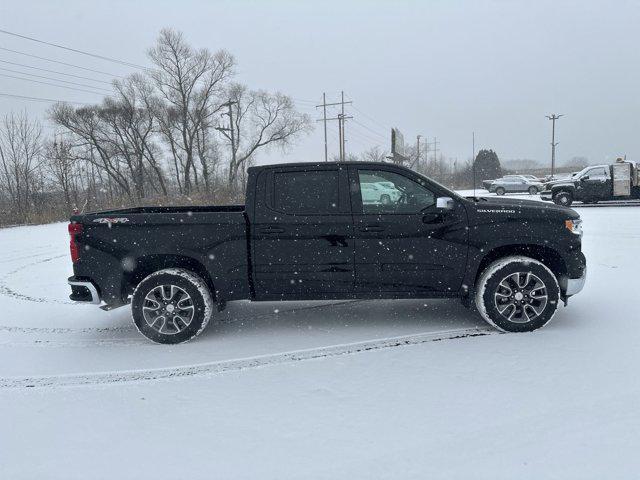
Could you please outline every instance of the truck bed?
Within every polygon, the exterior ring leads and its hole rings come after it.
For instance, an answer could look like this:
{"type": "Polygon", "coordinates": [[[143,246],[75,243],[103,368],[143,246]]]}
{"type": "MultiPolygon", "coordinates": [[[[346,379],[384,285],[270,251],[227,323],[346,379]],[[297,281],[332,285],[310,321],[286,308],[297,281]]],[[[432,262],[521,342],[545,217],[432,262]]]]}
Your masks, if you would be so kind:
{"type": "Polygon", "coordinates": [[[247,222],[244,205],[220,206],[137,207],[98,212],[72,216],[70,221],[83,225],[78,240],[81,246],[79,259],[74,265],[75,276],[79,278],[90,278],[101,287],[101,295],[107,304],[115,306],[125,303],[137,283],[146,275],[160,269],[181,266],[188,268],[204,277],[211,276],[211,281],[215,283],[218,294],[230,299],[250,297],[248,280],[247,222]]]}

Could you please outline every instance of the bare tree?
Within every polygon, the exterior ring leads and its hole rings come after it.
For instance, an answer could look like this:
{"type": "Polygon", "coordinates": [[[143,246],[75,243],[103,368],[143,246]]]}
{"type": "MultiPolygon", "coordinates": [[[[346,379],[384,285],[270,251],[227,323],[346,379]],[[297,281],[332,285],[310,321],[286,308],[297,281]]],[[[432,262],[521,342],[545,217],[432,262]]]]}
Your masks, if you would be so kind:
{"type": "Polygon", "coordinates": [[[0,187],[5,193],[5,197],[12,209],[12,213],[17,221],[28,221],[32,208],[32,195],[36,189],[36,184],[38,180],[38,170],[42,157],[42,129],[39,122],[30,120],[25,112],[18,114],[12,113],[5,115],[0,125],[0,187]]]}
{"type": "Polygon", "coordinates": [[[70,146],[75,152],[72,157],[89,163],[99,171],[104,171],[123,193],[132,199],[140,200],[146,196],[146,187],[149,186],[158,193],[167,196],[167,188],[160,158],[160,151],[154,142],[156,127],[154,111],[157,102],[153,95],[153,88],[142,75],[133,75],[121,81],[114,82],[115,95],[106,98],[101,105],[75,109],[67,104],[55,104],[50,111],[50,117],[58,125],[65,128],[72,134],[74,141],[70,146]]]}
{"type": "Polygon", "coordinates": [[[114,82],[115,96],[106,98],[100,111],[101,117],[107,125],[110,134],[106,141],[111,142],[113,151],[123,159],[132,177],[137,198],[145,198],[145,186],[148,182],[158,193],[167,194],[167,189],[159,157],[159,151],[153,142],[153,136],[156,124],[153,112],[157,102],[153,95],[153,88],[149,83],[146,78],[139,74],[135,74],[121,81],[114,82]]]}
{"type": "MultiPolygon", "coordinates": [[[[233,102],[233,125],[235,137],[234,154],[229,163],[227,182],[228,188],[233,188],[237,180],[239,171],[245,168],[247,161],[261,149],[273,147],[278,147],[284,149],[301,133],[310,131],[312,127],[311,119],[308,115],[297,112],[291,98],[280,93],[271,94],[262,90],[250,91],[243,85],[236,84],[231,87],[229,95],[233,102]]],[[[229,141],[231,132],[222,131],[229,141]]]]}
{"type": "Polygon", "coordinates": [[[361,153],[361,161],[378,162],[384,162],[389,154],[379,146],[377,145],[361,153]]]}
{"type": "Polygon", "coordinates": [[[200,156],[209,154],[208,142],[212,137],[205,131],[212,127],[212,118],[221,108],[225,100],[222,96],[225,90],[226,82],[233,73],[234,59],[229,53],[223,50],[213,53],[206,49],[195,50],[185,42],[182,34],[169,29],[163,29],[154,47],[149,50],[149,55],[156,68],[148,71],[162,101],[157,105],[156,114],[159,124],[159,130],[168,146],[173,159],[173,165],[176,171],[179,190],[187,195],[191,192],[193,185],[198,183],[198,166],[195,158],[200,157],[200,166],[208,165],[209,160],[200,156]]]}
{"type": "Polygon", "coordinates": [[[132,172],[127,170],[127,166],[122,157],[118,155],[114,148],[109,127],[104,120],[104,116],[100,106],[92,106],[75,109],[68,104],[60,103],[53,106],[50,111],[50,117],[54,123],[67,129],[73,136],[74,140],[72,147],[76,152],[75,156],[93,165],[100,171],[104,171],[117,186],[120,191],[132,200],[134,197],[131,185],[132,172]]]}
{"type": "Polygon", "coordinates": [[[46,168],[51,177],[55,186],[62,191],[67,212],[77,203],[77,183],[79,171],[75,168],[75,161],[72,155],[70,143],[63,139],[59,140],[55,139],[45,144],[45,155],[46,168]]]}

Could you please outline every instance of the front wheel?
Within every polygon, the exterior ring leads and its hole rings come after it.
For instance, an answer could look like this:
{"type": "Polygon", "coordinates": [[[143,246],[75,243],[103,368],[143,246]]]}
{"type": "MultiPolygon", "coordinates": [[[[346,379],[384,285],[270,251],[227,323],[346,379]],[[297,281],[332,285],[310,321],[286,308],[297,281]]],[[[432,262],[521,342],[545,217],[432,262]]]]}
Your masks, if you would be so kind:
{"type": "Polygon", "coordinates": [[[525,256],[510,256],[498,260],[490,264],[482,273],[476,286],[476,305],[484,320],[499,330],[506,332],[526,332],[535,330],[544,326],[551,320],[556,311],[560,297],[560,289],[555,275],[541,262],[525,256]]]}
{"type": "Polygon", "coordinates": [[[204,280],[195,274],[187,270],[176,268],[169,268],[152,273],[140,282],[134,291],[131,305],[134,324],[140,333],[153,342],[167,344],[181,343],[192,339],[203,331],[213,313],[213,300],[209,289],[204,280]]]}
{"type": "Polygon", "coordinates": [[[383,205],[387,206],[391,204],[391,197],[387,194],[382,194],[380,198],[380,203],[383,205]]]}
{"type": "Polygon", "coordinates": [[[553,201],[558,205],[565,206],[569,207],[573,202],[573,196],[568,192],[560,192],[555,195],[554,194],[553,201]]]}

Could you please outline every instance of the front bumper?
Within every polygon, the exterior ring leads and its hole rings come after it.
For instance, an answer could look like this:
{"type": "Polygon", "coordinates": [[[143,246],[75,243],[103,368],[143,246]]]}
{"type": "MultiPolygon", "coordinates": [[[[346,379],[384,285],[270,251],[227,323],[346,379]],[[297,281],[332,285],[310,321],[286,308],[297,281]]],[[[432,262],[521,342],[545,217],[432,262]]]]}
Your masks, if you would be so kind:
{"type": "Polygon", "coordinates": [[[74,276],[68,278],[68,284],[71,286],[72,292],[69,298],[75,302],[79,302],[95,304],[101,304],[101,299],[98,290],[94,284],[91,281],[79,279],[74,276]]]}
{"type": "Polygon", "coordinates": [[[587,270],[585,266],[582,276],[579,278],[573,279],[569,278],[566,280],[565,295],[568,297],[576,294],[583,290],[586,280],[587,270]]]}

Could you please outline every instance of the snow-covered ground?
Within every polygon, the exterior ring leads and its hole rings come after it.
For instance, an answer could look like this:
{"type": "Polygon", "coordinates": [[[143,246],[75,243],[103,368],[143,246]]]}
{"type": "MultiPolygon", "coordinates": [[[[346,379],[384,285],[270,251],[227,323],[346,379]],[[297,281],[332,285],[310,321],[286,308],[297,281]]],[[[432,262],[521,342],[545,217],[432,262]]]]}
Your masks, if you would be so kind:
{"type": "Polygon", "coordinates": [[[177,346],[150,345],[131,326],[127,308],[104,312],[91,305],[73,305],[67,299],[66,277],[71,273],[65,224],[0,229],[0,413],[0,478],[227,478],[462,478],[560,478],[635,478],[639,472],[640,384],[637,379],[640,362],[640,309],[640,208],[577,208],[584,220],[584,247],[590,274],[584,291],[558,312],[550,326],[530,334],[489,334],[484,324],[455,301],[396,301],[233,304],[194,342],[177,346]]]}

